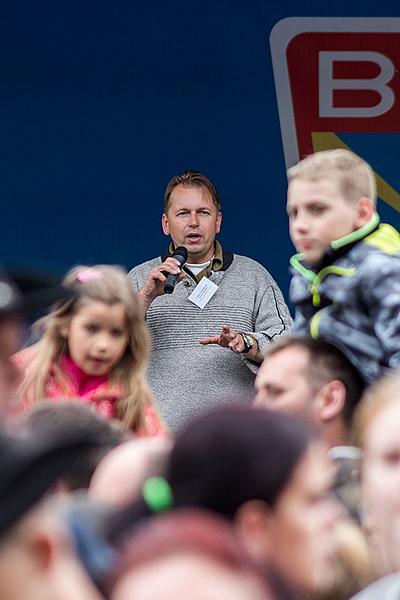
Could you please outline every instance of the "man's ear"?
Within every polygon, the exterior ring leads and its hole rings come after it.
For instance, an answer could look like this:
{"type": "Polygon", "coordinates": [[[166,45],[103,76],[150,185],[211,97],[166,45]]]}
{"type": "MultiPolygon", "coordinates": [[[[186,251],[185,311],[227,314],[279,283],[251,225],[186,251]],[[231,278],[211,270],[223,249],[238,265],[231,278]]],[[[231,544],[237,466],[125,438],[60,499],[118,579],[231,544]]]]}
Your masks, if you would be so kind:
{"type": "Polygon", "coordinates": [[[216,234],[218,234],[220,232],[222,219],[222,213],[221,211],[217,213],[216,222],[216,234]]]}
{"type": "Polygon", "coordinates": [[[41,572],[48,571],[53,563],[54,553],[54,549],[53,545],[52,536],[47,535],[47,532],[41,533],[37,531],[35,535],[32,537],[30,545],[32,554],[32,558],[33,556],[37,567],[41,572]]]}
{"type": "Polygon", "coordinates": [[[54,561],[54,557],[57,547],[60,543],[61,536],[66,535],[60,530],[59,526],[48,519],[47,515],[40,512],[44,509],[41,507],[31,512],[34,514],[28,516],[25,520],[23,531],[23,540],[24,546],[30,558],[31,563],[35,566],[36,572],[44,573],[50,569],[54,561]]]}
{"type": "Polygon", "coordinates": [[[318,403],[319,417],[322,422],[330,421],[342,413],[346,402],[346,389],[344,384],[339,380],[332,380],[324,385],[318,392],[318,403]]]}
{"type": "Polygon", "coordinates": [[[241,542],[250,554],[257,560],[264,561],[272,556],[274,543],[272,534],[273,528],[273,512],[269,506],[264,502],[259,500],[251,500],[243,504],[238,510],[235,516],[234,525],[235,530],[241,542]]]}
{"type": "Polygon", "coordinates": [[[371,199],[367,197],[362,197],[358,199],[356,209],[356,228],[359,228],[368,223],[371,219],[376,209],[375,205],[371,199]]]}
{"type": "Polygon", "coordinates": [[[165,235],[169,235],[169,224],[167,215],[164,212],[162,215],[162,226],[163,232],[165,235]]]}

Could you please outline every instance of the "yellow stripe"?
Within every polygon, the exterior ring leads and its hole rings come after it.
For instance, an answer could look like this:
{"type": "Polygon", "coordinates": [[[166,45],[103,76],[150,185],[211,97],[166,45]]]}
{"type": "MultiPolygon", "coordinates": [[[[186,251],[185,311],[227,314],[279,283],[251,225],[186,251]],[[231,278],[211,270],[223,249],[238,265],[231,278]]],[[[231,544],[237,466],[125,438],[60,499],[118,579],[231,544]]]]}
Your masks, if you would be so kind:
{"type": "Polygon", "coordinates": [[[330,308],[329,306],[322,309],[315,314],[312,318],[310,322],[310,334],[313,339],[318,339],[319,335],[319,324],[322,316],[324,312],[328,310],[330,308]]]}
{"type": "Polygon", "coordinates": [[[319,292],[319,286],[324,278],[325,277],[330,274],[333,274],[343,276],[352,276],[357,273],[357,269],[354,267],[347,268],[333,265],[324,268],[316,274],[312,281],[310,286],[310,290],[312,294],[312,302],[314,307],[320,306],[321,298],[319,292]]]}
{"type": "MultiPolygon", "coordinates": [[[[314,152],[331,149],[335,149],[339,148],[351,150],[335,133],[329,132],[312,132],[312,143],[314,152]]],[[[381,199],[395,209],[400,212],[400,194],[393,188],[382,178],[376,173],[375,174],[377,185],[377,193],[380,199],[381,199]]]]}
{"type": "Polygon", "coordinates": [[[313,339],[318,339],[319,331],[318,333],[319,326],[319,322],[321,318],[321,315],[322,311],[318,311],[312,318],[310,324],[310,334],[313,339]]]}
{"type": "Polygon", "coordinates": [[[368,236],[364,239],[364,243],[371,245],[378,248],[382,251],[386,253],[391,255],[400,253],[400,235],[398,231],[391,226],[387,224],[383,224],[379,229],[368,236]]]}

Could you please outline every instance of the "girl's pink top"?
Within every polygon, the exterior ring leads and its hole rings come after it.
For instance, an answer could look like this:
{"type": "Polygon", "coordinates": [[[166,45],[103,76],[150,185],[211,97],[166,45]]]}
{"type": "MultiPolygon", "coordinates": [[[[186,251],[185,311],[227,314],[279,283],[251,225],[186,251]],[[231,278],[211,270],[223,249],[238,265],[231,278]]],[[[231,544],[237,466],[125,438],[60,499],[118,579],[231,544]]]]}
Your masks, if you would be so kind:
{"type": "MultiPolygon", "coordinates": [[[[83,403],[88,405],[106,419],[117,419],[117,404],[123,393],[119,386],[110,387],[108,383],[108,375],[94,376],[88,375],[66,354],[57,365],[52,366],[46,386],[46,399],[57,401],[62,401],[70,399],[80,399],[83,403]],[[55,369],[60,369],[66,381],[66,387],[59,384],[55,376],[55,369]]],[[[145,418],[146,426],[134,433],[139,436],[155,436],[167,434],[165,426],[160,420],[152,404],[148,403],[145,409],[145,418]]],[[[14,356],[16,364],[24,371],[28,367],[34,355],[34,351],[28,347],[14,356]]],[[[21,398],[16,412],[21,413],[32,407],[33,402],[25,398],[21,398]]]]}

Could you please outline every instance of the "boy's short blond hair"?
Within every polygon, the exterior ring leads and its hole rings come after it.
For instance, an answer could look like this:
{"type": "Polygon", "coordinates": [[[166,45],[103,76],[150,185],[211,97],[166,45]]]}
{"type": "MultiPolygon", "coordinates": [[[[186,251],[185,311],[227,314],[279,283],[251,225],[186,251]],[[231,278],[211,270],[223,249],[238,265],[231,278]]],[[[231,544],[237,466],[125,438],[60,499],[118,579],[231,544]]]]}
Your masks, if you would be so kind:
{"type": "Polygon", "coordinates": [[[289,183],[296,179],[303,179],[314,181],[321,179],[329,179],[337,183],[340,191],[345,199],[355,202],[362,197],[367,197],[376,205],[376,182],[373,170],[367,162],[351,151],[344,149],[336,149],[317,152],[307,157],[294,166],[290,168],[287,173],[289,183]]]}

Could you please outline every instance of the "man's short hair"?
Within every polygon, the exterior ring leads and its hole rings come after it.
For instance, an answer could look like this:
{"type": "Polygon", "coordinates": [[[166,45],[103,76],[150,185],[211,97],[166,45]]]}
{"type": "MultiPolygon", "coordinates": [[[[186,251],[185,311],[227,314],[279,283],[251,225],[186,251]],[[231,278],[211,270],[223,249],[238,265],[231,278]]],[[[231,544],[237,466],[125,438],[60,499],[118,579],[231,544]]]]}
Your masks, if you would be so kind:
{"type": "Polygon", "coordinates": [[[266,353],[266,359],[288,348],[299,348],[304,350],[308,355],[308,359],[305,375],[306,376],[313,394],[330,381],[337,380],[344,384],[346,391],[346,399],[343,412],[343,418],[346,424],[351,424],[355,409],[362,395],[365,388],[365,383],[357,370],[343,354],[343,353],[334,346],[323,340],[304,336],[290,336],[281,338],[269,346],[266,353]]]}
{"type": "Polygon", "coordinates": [[[89,450],[99,445],[97,440],[87,432],[70,430],[69,435],[57,436],[36,435],[26,432],[22,435],[16,433],[12,434],[0,428],[0,542],[7,532],[47,494],[66,472],[89,450]]]}
{"type": "Polygon", "coordinates": [[[181,174],[174,177],[168,183],[164,196],[163,214],[167,214],[170,204],[170,198],[174,189],[178,186],[201,188],[206,189],[209,193],[216,208],[219,213],[221,210],[221,206],[219,194],[217,189],[209,179],[198,171],[194,170],[184,170],[181,174]]]}
{"type": "Polygon", "coordinates": [[[39,439],[46,439],[63,440],[68,443],[70,438],[79,434],[84,439],[88,439],[92,442],[73,464],[66,470],[60,478],[69,491],[88,488],[92,476],[100,461],[110,450],[128,439],[119,424],[106,420],[78,400],[66,400],[61,402],[43,401],[36,405],[32,410],[21,417],[19,424],[21,430],[39,439]]]}
{"type": "Polygon", "coordinates": [[[340,191],[344,198],[350,201],[355,202],[362,197],[367,197],[376,204],[376,182],[373,170],[367,162],[351,151],[344,149],[336,149],[318,152],[307,157],[289,169],[287,173],[289,183],[296,179],[309,180],[314,181],[322,179],[328,179],[337,183],[340,191]]]}

